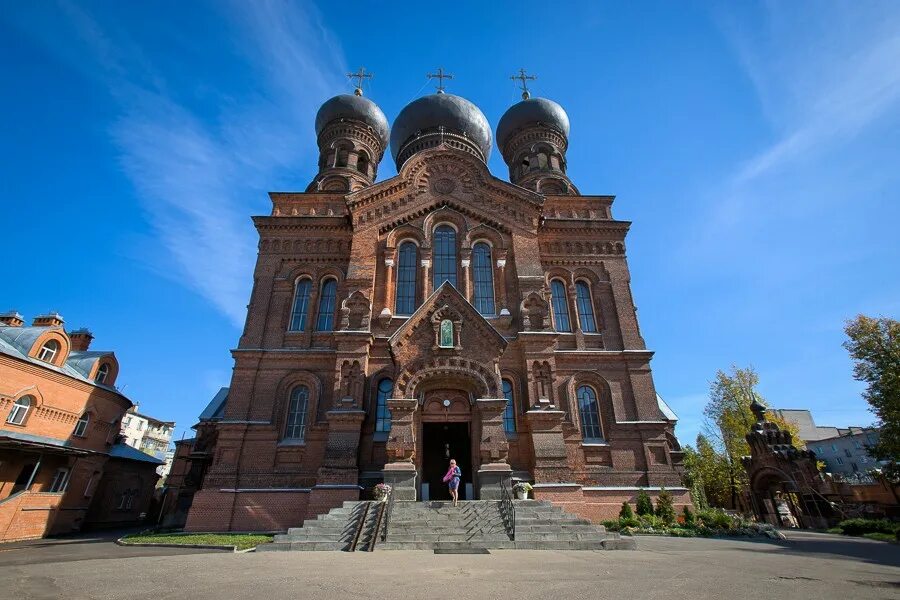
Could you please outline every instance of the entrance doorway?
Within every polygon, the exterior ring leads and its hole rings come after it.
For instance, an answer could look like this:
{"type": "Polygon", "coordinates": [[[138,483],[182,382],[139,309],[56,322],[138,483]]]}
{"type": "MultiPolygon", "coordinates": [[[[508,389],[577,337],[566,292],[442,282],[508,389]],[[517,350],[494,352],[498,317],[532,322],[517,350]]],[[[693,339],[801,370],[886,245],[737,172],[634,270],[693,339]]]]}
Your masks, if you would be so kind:
{"type": "Polygon", "coordinates": [[[472,484],[470,423],[464,422],[446,422],[442,423],[423,423],[423,443],[422,484],[428,484],[430,500],[450,500],[448,485],[441,480],[449,468],[449,459],[455,459],[462,472],[462,476],[459,488],[459,500],[473,500],[466,496],[467,483],[472,484]]]}

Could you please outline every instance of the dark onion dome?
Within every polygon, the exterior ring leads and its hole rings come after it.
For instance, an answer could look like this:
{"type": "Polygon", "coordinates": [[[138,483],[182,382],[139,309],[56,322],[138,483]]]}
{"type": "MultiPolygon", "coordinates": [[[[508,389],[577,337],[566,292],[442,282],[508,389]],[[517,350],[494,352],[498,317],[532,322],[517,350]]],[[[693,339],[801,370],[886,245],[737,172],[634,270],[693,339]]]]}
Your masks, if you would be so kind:
{"type": "Polygon", "coordinates": [[[372,127],[382,142],[383,147],[387,146],[390,131],[388,121],[381,109],[373,102],[367,98],[360,95],[343,94],[334,97],[326,101],[320,108],[316,116],[315,123],[317,137],[329,123],[339,119],[350,119],[360,121],[372,127]]]}
{"type": "Polygon", "coordinates": [[[554,101],[543,98],[529,98],[519,102],[508,109],[500,119],[497,129],[497,139],[498,145],[501,149],[511,135],[523,127],[539,123],[549,126],[559,131],[568,139],[570,127],[568,115],[562,107],[554,101]]]}
{"type": "Polygon", "coordinates": [[[391,134],[391,150],[395,163],[404,144],[420,132],[433,131],[443,126],[447,133],[463,134],[479,148],[487,162],[492,146],[492,132],[486,117],[475,104],[459,96],[443,93],[438,93],[419,98],[404,107],[393,123],[391,134]]]}

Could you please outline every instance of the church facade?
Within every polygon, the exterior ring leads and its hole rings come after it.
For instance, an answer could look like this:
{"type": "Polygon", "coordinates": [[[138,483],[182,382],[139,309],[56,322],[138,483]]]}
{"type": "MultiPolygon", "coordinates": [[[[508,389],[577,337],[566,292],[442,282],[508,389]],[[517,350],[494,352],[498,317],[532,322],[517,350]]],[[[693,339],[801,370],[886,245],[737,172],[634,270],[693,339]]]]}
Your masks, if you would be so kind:
{"type": "Polygon", "coordinates": [[[509,181],[494,176],[486,165],[494,140],[488,121],[474,103],[440,90],[406,105],[390,128],[383,112],[360,92],[334,97],[320,108],[315,124],[320,152],[319,171],[304,193],[271,193],[272,214],[253,218],[259,234],[259,252],[245,328],[234,354],[233,378],[216,429],[210,465],[188,515],[188,530],[283,530],[350,500],[362,499],[379,481],[392,485],[397,500],[439,499],[447,493],[441,478],[451,457],[462,467],[461,499],[498,499],[501,486],[517,480],[532,482],[534,497],[550,500],[595,521],[616,516],[623,500],[633,501],[638,489],[670,489],[679,505],[690,500],[680,481],[682,453],[674,434],[675,418],[657,396],[631,293],[625,241],[630,224],[612,217],[612,196],[582,195],[567,174],[568,116],[557,103],[525,94],[499,121],[495,142],[509,168],[509,181]],[[389,147],[398,175],[377,182],[377,168],[389,147]]]}

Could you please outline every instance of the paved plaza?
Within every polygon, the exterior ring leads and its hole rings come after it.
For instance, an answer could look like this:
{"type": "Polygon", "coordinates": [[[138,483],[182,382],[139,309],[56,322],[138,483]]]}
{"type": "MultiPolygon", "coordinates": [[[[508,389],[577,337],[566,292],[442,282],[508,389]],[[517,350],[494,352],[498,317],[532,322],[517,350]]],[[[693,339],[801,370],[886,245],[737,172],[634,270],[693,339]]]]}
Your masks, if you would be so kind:
{"type": "Polygon", "coordinates": [[[551,598],[562,600],[617,598],[692,600],[699,598],[747,598],[892,599],[900,596],[900,547],[872,541],[811,533],[791,533],[786,542],[639,537],[637,551],[592,552],[494,551],[489,555],[440,555],[423,551],[356,553],[255,553],[237,554],[183,549],[121,548],[108,537],[42,542],[0,547],[0,583],[7,598],[99,598],[135,600],[169,598],[213,599],[232,598],[366,598],[411,600],[416,598],[493,599],[551,598]]]}

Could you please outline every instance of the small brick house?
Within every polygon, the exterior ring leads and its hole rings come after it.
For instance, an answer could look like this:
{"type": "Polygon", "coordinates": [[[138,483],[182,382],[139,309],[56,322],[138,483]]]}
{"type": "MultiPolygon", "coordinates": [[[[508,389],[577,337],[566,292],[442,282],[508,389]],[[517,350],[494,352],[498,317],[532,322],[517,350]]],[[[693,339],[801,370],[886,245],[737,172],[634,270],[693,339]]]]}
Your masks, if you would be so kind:
{"type": "Polygon", "coordinates": [[[496,142],[509,168],[508,182],[493,175],[486,164],[493,145],[492,129],[478,107],[463,98],[442,92],[417,99],[404,108],[390,128],[382,110],[358,92],[327,100],[315,117],[320,170],[304,192],[271,193],[272,214],[253,218],[260,240],[245,328],[234,352],[234,369],[209,466],[187,517],[188,530],[282,530],[362,495],[379,481],[391,483],[399,500],[436,499],[447,493],[440,479],[451,457],[463,467],[461,498],[498,498],[501,487],[516,479],[534,483],[534,497],[550,500],[596,521],[612,517],[644,487],[653,495],[663,486],[672,491],[677,504],[689,503],[688,491],[681,486],[682,453],[674,433],[675,417],[657,395],[630,288],[625,241],[630,224],[612,217],[613,196],[582,195],[567,174],[568,116],[556,102],[526,95],[498,123],[496,142]],[[378,166],[389,144],[399,174],[376,182],[378,166]]]}
{"type": "Polygon", "coordinates": [[[0,316],[0,542],[74,532],[90,526],[134,525],[149,508],[161,461],[117,441],[121,418],[133,404],[114,387],[120,366],[113,352],[91,350],[92,333],[84,329],[66,332],[62,317],[56,313],[37,317],[30,328],[15,310],[0,316]]]}

